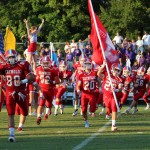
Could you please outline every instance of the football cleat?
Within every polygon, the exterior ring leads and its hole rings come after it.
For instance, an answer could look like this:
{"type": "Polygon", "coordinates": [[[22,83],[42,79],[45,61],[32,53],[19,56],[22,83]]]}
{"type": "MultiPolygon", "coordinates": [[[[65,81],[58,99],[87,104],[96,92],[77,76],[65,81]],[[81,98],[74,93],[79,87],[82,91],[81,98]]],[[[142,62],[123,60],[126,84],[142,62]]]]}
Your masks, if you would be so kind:
{"type": "Polygon", "coordinates": [[[18,127],[17,129],[20,133],[22,131],[22,127],[18,127]]]}
{"type": "Polygon", "coordinates": [[[44,116],[44,112],[42,112],[42,116],[44,116]]]}
{"type": "Polygon", "coordinates": [[[119,129],[115,126],[112,126],[111,129],[111,131],[117,131],[119,129]]]}
{"type": "Polygon", "coordinates": [[[41,117],[38,117],[37,120],[37,125],[40,125],[41,121],[41,117]]]}
{"type": "Polygon", "coordinates": [[[34,112],[33,111],[32,116],[36,116],[37,114],[38,113],[34,112]]]}
{"type": "Polygon", "coordinates": [[[53,114],[52,113],[51,109],[50,111],[49,109],[49,115],[53,114]]]}
{"type": "Polygon", "coordinates": [[[56,116],[59,114],[55,113],[52,115],[56,116]]]}
{"type": "Polygon", "coordinates": [[[138,109],[134,109],[134,112],[133,110],[132,114],[136,114],[138,111],[138,109]]]}
{"type": "Polygon", "coordinates": [[[89,125],[88,121],[85,121],[85,128],[88,128],[89,126],[89,125]]]}
{"type": "Polygon", "coordinates": [[[45,114],[44,116],[44,120],[47,120],[48,118],[48,114],[45,114]]]}
{"type": "Polygon", "coordinates": [[[104,118],[109,119],[111,118],[111,115],[105,115],[107,116],[104,118]]]}
{"type": "Polygon", "coordinates": [[[146,106],[144,110],[146,110],[150,109],[150,108],[149,104],[148,106],[146,106]]]}
{"type": "Polygon", "coordinates": [[[33,114],[31,113],[27,114],[30,116],[33,114]]]}
{"type": "Polygon", "coordinates": [[[106,112],[102,111],[98,114],[101,115],[102,115],[106,112]]]}
{"type": "Polygon", "coordinates": [[[129,109],[125,110],[124,114],[125,112],[125,114],[129,114],[129,110],[127,110],[129,109]]]}
{"type": "Polygon", "coordinates": [[[90,117],[92,114],[91,112],[88,113],[90,117]]]}
{"type": "Polygon", "coordinates": [[[14,136],[10,135],[8,139],[9,142],[15,142],[16,141],[14,136]]]}
{"type": "Polygon", "coordinates": [[[73,112],[72,116],[76,116],[78,113],[78,109],[77,109],[73,112]]]}
{"type": "Polygon", "coordinates": [[[94,113],[91,114],[92,117],[96,117],[96,114],[94,113]]]}

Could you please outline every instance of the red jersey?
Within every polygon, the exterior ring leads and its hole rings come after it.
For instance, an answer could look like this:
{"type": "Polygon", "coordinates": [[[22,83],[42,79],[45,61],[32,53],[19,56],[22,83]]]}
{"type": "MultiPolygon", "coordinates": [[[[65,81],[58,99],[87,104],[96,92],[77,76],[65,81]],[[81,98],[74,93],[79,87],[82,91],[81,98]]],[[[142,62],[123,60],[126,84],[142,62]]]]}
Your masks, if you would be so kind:
{"type": "Polygon", "coordinates": [[[59,72],[59,78],[61,79],[65,79],[66,80],[70,79],[70,78],[72,75],[72,71],[67,70],[65,71],[61,72],[63,71],[59,72]]]}
{"type": "Polygon", "coordinates": [[[43,69],[43,68],[44,67],[40,66],[36,68],[36,76],[37,74],[36,78],[36,82],[38,83],[42,90],[47,91],[48,91],[56,85],[51,83],[48,81],[54,81],[55,75],[56,77],[56,72],[53,68],[51,69],[52,68],[47,69],[43,69]]]}
{"type": "Polygon", "coordinates": [[[130,75],[132,76],[124,77],[126,76],[121,76],[123,80],[123,90],[125,91],[129,91],[130,89],[130,83],[133,82],[134,76],[130,75]]]}
{"type": "Polygon", "coordinates": [[[19,61],[13,65],[7,64],[2,64],[4,65],[0,67],[0,71],[2,71],[4,76],[5,76],[6,80],[6,91],[16,91],[25,90],[26,88],[26,84],[20,84],[20,82],[16,82],[24,79],[25,79],[28,74],[32,72],[32,70],[30,64],[26,61],[19,61]]]}
{"type": "Polygon", "coordinates": [[[65,71],[61,72],[63,71],[59,72],[59,77],[63,82],[64,84],[68,85],[70,83],[68,81],[71,77],[73,72],[68,70],[65,71]]]}
{"type": "Polygon", "coordinates": [[[81,65],[79,61],[77,62],[73,65],[73,66],[75,70],[75,78],[77,78],[78,80],[78,76],[84,72],[82,71],[84,71],[82,66],[81,65]]]}
{"type": "MultiPolygon", "coordinates": [[[[102,90],[104,93],[105,94],[112,94],[111,86],[110,81],[108,76],[109,75],[105,76],[104,80],[103,78],[102,90]]],[[[114,88],[117,89],[118,89],[118,85],[122,83],[123,82],[121,78],[117,76],[112,76],[114,75],[110,74],[112,83],[114,88]]]]}
{"type": "Polygon", "coordinates": [[[79,80],[81,83],[81,91],[86,92],[84,93],[89,92],[87,93],[91,92],[95,92],[97,87],[97,72],[95,71],[91,71],[91,72],[87,74],[88,73],[84,72],[83,73],[79,75],[79,80]]]}
{"type": "Polygon", "coordinates": [[[133,79],[134,86],[135,84],[139,87],[135,87],[135,89],[139,91],[142,90],[146,90],[146,85],[149,81],[150,83],[150,79],[149,75],[146,74],[142,77],[138,77],[140,76],[136,75],[134,81],[133,79]]]}

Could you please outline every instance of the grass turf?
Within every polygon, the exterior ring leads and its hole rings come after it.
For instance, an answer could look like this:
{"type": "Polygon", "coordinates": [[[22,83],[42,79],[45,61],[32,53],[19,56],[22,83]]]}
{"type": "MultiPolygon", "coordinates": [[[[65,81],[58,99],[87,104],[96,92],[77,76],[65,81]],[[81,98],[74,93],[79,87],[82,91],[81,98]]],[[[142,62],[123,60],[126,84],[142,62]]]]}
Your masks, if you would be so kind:
{"type": "MultiPolygon", "coordinates": [[[[96,117],[94,118],[89,116],[90,128],[84,128],[84,122],[82,118],[79,114],[75,117],[72,117],[73,108],[71,107],[65,107],[64,115],[52,116],[54,115],[49,116],[49,119],[47,120],[42,119],[41,125],[36,125],[36,116],[28,116],[22,132],[20,134],[16,129],[15,131],[16,143],[10,143],[7,141],[9,134],[7,127],[7,114],[4,108],[0,114],[1,121],[0,122],[0,150],[60,150],[70,150],[95,133],[103,126],[109,121],[105,119],[105,116],[98,116],[100,109],[96,112],[96,117]]],[[[111,132],[110,129],[111,127],[109,126],[101,133],[97,135],[94,139],[82,148],[84,150],[99,150],[97,149],[106,150],[110,150],[108,149],[115,150],[128,150],[132,149],[143,150],[150,149],[150,119],[150,110],[145,111],[144,106],[140,106],[137,114],[133,115],[129,114],[129,115],[122,114],[117,121],[117,125],[119,129],[117,132],[111,132]]],[[[15,117],[16,126],[17,128],[19,118],[18,116],[15,117]]],[[[123,110],[124,111],[127,107],[124,107],[123,110]]]]}

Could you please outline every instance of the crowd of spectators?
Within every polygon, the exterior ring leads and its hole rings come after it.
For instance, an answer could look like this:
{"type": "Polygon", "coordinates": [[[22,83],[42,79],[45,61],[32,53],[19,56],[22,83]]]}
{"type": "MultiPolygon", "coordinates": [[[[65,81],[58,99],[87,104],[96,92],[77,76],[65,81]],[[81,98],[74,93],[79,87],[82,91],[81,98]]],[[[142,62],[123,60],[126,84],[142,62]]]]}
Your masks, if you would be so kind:
{"type": "MultiPolygon", "coordinates": [[[[145,34],[141,37],[142,36],[137,36],[137,39],[133,39],[129,40],[127,37],[123,38],[118,32],[116,35],[112,40],[113,45],[114,43],[115,48],[118,53],[119,57],[119,61],[122,67],[127,66],[131,67],[131,68],[135,69],[141,66],[145,66],[147,69],[150,65],[150,35],[146,32],[143,33],[145,34]]],[[[58,64],[62,59],[68,62],[68,68],[72,70],[73,63],[79,60],[80,55],[83,53],[84,53],[84,55],[90,58],[92,56],[93,50],[92,45],[90,41],[90,37],[88,34],[88,37],[84,40],[79,39],[77,42],[75,40],[69,41],[71,42],[67,41],[65,43],[64,49],[58,49],[56,53],[55,51],[52,52],[57,54],[58,64]]],[[[51,55],[51,53],[49,47],[46,47],[44,43],[42,42],[40,45],[39,58],[46,55],[51,55]]]]}

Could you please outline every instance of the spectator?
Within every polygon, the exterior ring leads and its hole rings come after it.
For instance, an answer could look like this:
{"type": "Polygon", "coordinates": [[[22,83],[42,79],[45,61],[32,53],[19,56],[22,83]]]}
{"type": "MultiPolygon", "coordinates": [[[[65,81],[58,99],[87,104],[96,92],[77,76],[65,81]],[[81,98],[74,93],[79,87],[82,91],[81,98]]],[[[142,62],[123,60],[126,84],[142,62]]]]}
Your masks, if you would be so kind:
{"type": "Polygon", "coordinates": [[[126,60],[124,58],[125,55],[122,53],[120,48],[118,46],[117,49],[116,49],[118,53],[119,57],[119,62],[122,67],[124,67],[124,66],[126,62],[126,60]]]}
{"type": "Polygon", "coordinates": [[[140,62],[141,54],[141,51],[139,49],[138,52],[136,56],[136,59],[139,65],[140,62]]]}
{"type": "Polygon", "coordinates": [[[143,40],[141,40],[141,36],[138,36],[138,40],[136,41],[137,51],[140,50],[142,54],[143,52],[143,40]]]}
{"type": "Polygon", "coordinates": [[[132,49],[131,40],[128,40],[127,43],[127,48],[126,46],[127,50],[130,46],[132,49]]]}
{"type": "Polygon", "coordinates": [[[146,67],[146,53],[144,51],[141,55],[139,62],[139,67],[144,66],[146,67]]]}
{"type": "Polygon", "coordinates": [[[120,46],[123,40],[122,35],[121,37],[117,31],[117,33],[115,37],[114,37],[113,41],[115,41],[118,46],[120,46]]]}
{"type": "Polygon", "coordinates": [[[91,40],[90,39],[90,35],[88,35],[88,37],[83,41],[85,44],[86,45],[90,45],[92,48],[91,40]]]}
{"type": "Polygon", "coordinates": [[[71,47],[71,52],[75,52],[74,51],[77,45],[77,43],[75,43],[74,39],[73,39],[70,45],[71,47]]]}
{"type": "Polygon", "coordinates": [[[126,59],[126,65],[124,65],[128,67],[131,68],[131,62],[129,56],[127,54],[126,59]]]}
{"type": "Polygon", "coordinates": [[[137,54],[136,45],[136,43],[134,39],[132,39],[131,42],[131,46],[133,51],[137,54]]]}
{"type": "Polygon", "coordinates": [[[87,57],[91,58],[93,53],[93,49],[90,45],[89,48],[89,56],[87,57]]]}
{"type": "Polygon", "coordinates": [[[125,55],[126,51],[126,48],[124,44],[122,43],[120,47],[121,52],[125,55]]]}
{"type": "Polygon", "coordinates": [[[22,58],[21,54],[18,53],[17,57],[17,61],[18,59],[19,61],[24,59],[22,58]]]}
{"type": "Polygon", "coordinates": [[[40,45],[40,49],[44,48],[45,46],[44,47],[44,42],[41,42],[40,45]]]}
{"type": "Polygon", "coordinates": [[[66,41],[64,49],[66,54],[68,53],[68,49],[71,48],[70,43],[67,41],[66,41]]]}
{"type": "Polygon", "coordinates": [[[49,55],[49,50],[44,47],[42,47],[40,52],[40,56],[44,57],[45,56],[49,55]]]}
{"type": "Polygon", "coordinates": [[[84,56],[87,56],[88,58],[89,54],[90,45],[86,45],[87,46],[83,49],[83,53],[86,55],[84,56]]]}
{"type": "Polygon", "coordinates": [[[57,55],[58,61],[59,63],[62,59],[62,54],[60,49],[57,50],[57,55]]]}
{"type": "Polygon", "coordinates": [[[149,46],[150,48],[150,36],[145,30],[143,37],[142,37],[144,48],[145,51],[148,50],[149,46]]]}
{"type": "Polygon", "coordinates": [[[21,37],[22,45],[22,50],[25,51],[28,47],[28,39],[26,34],[21,37]]]}
{"type": "Polygon", "coordinates": [[[122,42],[125,48],[127,48],[128,44],[128,41],[126,37],[122,40],[124,41],[122,42]]]}
{"type": "Polygon", "coordinates": [[[77,44],[73,52],[75,59],[75,61],[78,61],[81,54],[82,53],[77,44]]]}
{"type": "Polygon", "coordinates": [[[137,60],[135,60],[132,67],[132,71],[137,72],[138,67],[139,69],[139,64],[138,64],[137,60]]]}
{"type": "Polygon", "coordinates": [[[118,45],[115,43],[117,42],[112,40],[113,46],[114,44],[115,49],[117,49],[118,45]]]}
{"type": "Polygon", "coordinates": [[[146,68],[148,69],[150,66],[150,49],[146,54],[146,68]]]}
{"type": "Polygon", "coordinates": [[[68,67],[68,69],[71,70],[73,69],[74,58],[74,54],[72,52],[71,54],[71,49],[68,49],[68,54],[66,55],[66,59],[65,57],[68,67]]]}
{"type": "Polygon", "coordinates": [[[83,49],[85,45],[83,41],[80,39],[78,43],[79,49],[83,50],[81,49],[83,49]]]}
{"type": "Polygon", "coordinates": [[[135,60],[136,54],[137,53],[133,52],[132,47],[128,47],[128,49],[126,51],[126,56],[128,56],[131,62],[131,66],[132,66],[135,60]]]}

